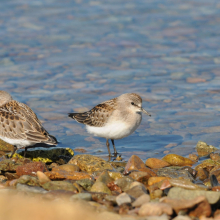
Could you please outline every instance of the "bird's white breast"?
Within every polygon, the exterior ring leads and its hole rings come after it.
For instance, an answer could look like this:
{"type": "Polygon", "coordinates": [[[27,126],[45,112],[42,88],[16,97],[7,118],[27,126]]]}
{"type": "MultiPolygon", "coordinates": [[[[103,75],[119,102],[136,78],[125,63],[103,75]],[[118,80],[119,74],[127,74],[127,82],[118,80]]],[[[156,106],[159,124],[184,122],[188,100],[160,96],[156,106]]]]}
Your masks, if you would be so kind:
{"type": "Polygon", "coordinates": [[[92,134],[96,136],[101,137],[108,139],[120,139],[130,135],[131,134],[135,131],[140,124],[141,120],[141,114],[136,114],[135,117],[132,117],[132,120],[109,120],[107,124],[105,126],[101,127],[95,127],[87,125],[86,126],[87,131],[92,134]]]}
{"type": "Polygon", "coordinates": [[[6,142],[17,147],[18,149],[21,148],[34,145],[36,143],[33,143],[27,140],[19,139],[13,139],[5,137],[0,136],[0,140],[1,139],[6,142]]]}

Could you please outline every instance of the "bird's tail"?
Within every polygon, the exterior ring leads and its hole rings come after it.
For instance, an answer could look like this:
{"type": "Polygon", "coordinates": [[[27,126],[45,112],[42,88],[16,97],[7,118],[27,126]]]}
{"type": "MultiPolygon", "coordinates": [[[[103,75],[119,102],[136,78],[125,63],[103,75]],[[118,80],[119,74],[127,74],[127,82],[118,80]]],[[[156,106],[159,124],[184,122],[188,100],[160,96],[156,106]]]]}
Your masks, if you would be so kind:
{"type": "Polygon", "coordinates": [[[83,112],[85,113],[68,113],[68,116],[72,118],[78,122],[80,123],[84,123],[88,116],[88,112],[83,112]]]}
{"type": "Polygon", "coordinates": [[[48,135],[48,140],[47,144],[52,145],[57,145],[58,143],[57,139],[53,136],[52,135],[48,135]]]}
{"type": "Polygon", "coordinates": [[[78,113],[68,113],[68,115],[69,117],[74,119],[75,120],[77,119],[75,118],[77,114],[80,114],[78,113]]]}

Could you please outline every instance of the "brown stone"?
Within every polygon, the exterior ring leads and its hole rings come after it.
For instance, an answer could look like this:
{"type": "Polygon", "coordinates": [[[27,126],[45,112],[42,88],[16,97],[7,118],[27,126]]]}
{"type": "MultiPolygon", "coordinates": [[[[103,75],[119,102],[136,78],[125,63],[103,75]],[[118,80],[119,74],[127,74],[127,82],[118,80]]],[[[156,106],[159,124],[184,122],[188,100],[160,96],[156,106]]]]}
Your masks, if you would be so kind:
{"type": "Polygon", "coordinates": [[[198,171],[198,169],[203,168],[207,170],[209,173],[212,169],[213,171],[217,169],[217,165],[218,166],[219,166],[218,168],[220,168],[220,165],[219,167],[220,163],[219,162],[209,159],[208,159],[204,161],[203,162],[195,167],[195,170],[198,171]],[[212,168],[216,167],[215,168],[215,169],[212,168]]]}
{"type": "Polygon", "coordinates": [[[199,158],[199,156],[195,154],[189,154],[189,156],[188,156],[190,160],[197,162],[198,162],[199,158]]]}
{"type": "Polygon", "coordinates": [[[220,186],[214,186],[213,188],[212,186],[212,191],[220,191],[220,186]]]}
{"type": "Polygon", "coordinates": [[[47,170],[46,165],[44,163],[40,162],[31,162],[33,163],[28,163],[24,165],[18,166],[16,170],[16,174],[19,176],[25,175],[29,175],[36,176],[36,172],[39,171],[43,172],[47,170]]]}
{"type": "Polygon", "coordinates": [[[164,180],[168,180],[171,178],[167,177],[150,177],[148,180],[148,185],[150,186],[156,183],[160,182],[164,180]]]}
{"type": "Polygon", "coordinates": [[[199,218],[203,216],[207,217],[211,216],[212,212],[211,207],[206,198],[205,200],[198,204],[196,208],[193,210],[189,212],[189,216],[192,217],[197,218],[195,217],[199,218]]]}
{"type": "Polygon", "coordinates": [[[155,158],[150,158],[146,160],[145,165],[153,169],[157,169],[165,167],[170,166],[170,164],[163,160],[162,160],[155,158]]]}
{"type": "Polygon", "coordinates": [[[161,185],[160,188],[162,190],[167,189],[165,188],[170,188],[171,186],[171,185],[168,179],[164,179],[166,180],[163,180],[161,185]]]}
{"type": "MultiPolygon", "coordinates": [[[[197,154],[198,152],[199,157],[207,156],[211,153],[217,150],[218,149],[213,146],[201,141],[199,141],[196,146],[197,154]]],[[[206,128],[208,129],[206,129],[202,130],[206,133],[210,128],[206,128]]]]}
{"type": "Polygon", "coordinates": [[[89,173],[92,173],[96,171],[103,171],[107,169],[112,170],[114,169],[111,164],[100,158],[95,156],[89,155],[83,154],[85,155],[77,155],[72,158],[68,163],[69,164],[74,164],[78,166],[83,171],[85,171],[89,173]]]}
{"type": "Polygon", "coordinates": [[[197,168],[197,173],[196,178],[197,178],[202,181],[208,178],[209,174],[205,169],[201,168],[199,168],[198,170],[197,168]]]}
{"type": "Polygon", "coordinates": [[[47,190],[62,190],[71,191],[77,193],[77,190],[75,186],[74,186],[70,183],[66,181],[50,181],[42,185],[43,188],[47,190]]]}
{"type": "Polygon", "coordinates": [[[146,203],[141,206],[138,212],[139,215],[142,216],[159,216],[163,214],[172,215],[173,211],[171,206],[168,204],[156,202],[152,202],[150,203],[146,203]]]}
{"type": "Polygon", "coordinates": [[[99,181],[105,183],[107,186],[107,184],[112,182],[113,180],[114,182],[114,179],[110,177],[108,171],[106,170],[104,171],[100,174],[96,180],[98,183],[99,181]]]}
{"type": "Polygon", "coordinates": [[[172,186],[180,187],[186,189],[193,189],[191,190],[199,189],[203,189],[205,188],[193,183],[189,180],[179,179],[170,179],[169,182],[171,185],[172,186]]]}
{"type": "Polygon", "coordinates": [[[1,161],[0,162],[0,170],[3,171],[7,171],[12,172],[16,171],[17,167],[31,162],[31,160],[27,158],[11,158],[9,159],[5,159],[1,161]]]}
{"type": "Polygon", "coordinates": [[[133,207],[139,207],[145,203],[151,202],[150,201],[150,196],[148,194],[144,194],[142,195],[135,200],[132,204],[133,207]]]}
{"type": "Polygon", "coordinates": [[[90,191],[93,192],[107,193],[107,194],[111,195],[111,193],[110,189],[106,186],[107,185],[102,182],[94,182],[96,183],[92,185],[94,186],[92,186],[90,191]]]}
{"type": "Polygon", "coordinates": [[[37,174],[36,172],[39,182],[39,184],[42,185],[47,182],[51,181],[43,172],[39,171],[37,171],[37,174]]]}
{"type": "Polygon", "coordinates": [[[52,171],[57,171],[61,170],[70,172],[73,171],[80,171],[79,167],[77,165],[71,164],[63,164],[65,165],[57,166],[52,168],[52,171]]]}
{"type": "Polygon", "coordinates": [[[132,188],[126,191],[127,194],[135,198],[136,199],[144,194],[147,194],[147,191],[145,187],[143,186],[138,185],[140,186],[135,186],[132,188]]]}
{"type": "Polygon", "coordinates": [[[9,180],[18,179],[19,177],[16,173],[6,172],[4,173],[6,174],[4,174],[7,179],[9,180]]]}
{"type": "Polygon", "coordinates": [[[161,198],[163,194],[163,191],[161,189],[157,189],[155,190],[150,192],[150,196],[151,200],[158,199],[156,198],[161,198]]]}
{"type": "Polygon", "coordinates": [[[14,146],[5,142],[4,141],[0,139],[0,151],[2,151],[6,153],[11,152],[14,150],[14,146]]]}
{"type": "Polygon", "coordinates": [[[151,176],[151,173],[140,171],[134,171],[130,173],[129,176],[135,180],[144,184],[144,185],[148,185],[148,180],[151,176]]]}
{"type": "Polygon", "coordinates": [[[176,154],[169,154],[162,158],[162,160],[163,160],[174,166],[191,166],[196,162],[189,159],[176,154]]]}
{"type": "Polygon", "coordinates": [[[119,193],[122,193],[122,191],[120,187],[116,184],[113,182],[115,181],[108,183],[107,186],[111,191],[115,191],[119,193]]]}
{"type": "Polygon", "coordinates": [[[64,171],[61,170],[56,172],[54,171],[46,172],[44,173],[49,179],[54,180],[62,180],[66,179],[73,180],[90,179],[92,179],[92,178],[89,174],[81,172],[73,171],[72,172],[64,171]]]}
{"type": "Polygon", "coordinates": [[[220,209],[217,209],[214,213],[214,218],[218,217],[219,220],[220,214],[220,209]]]}
{"type": "Polygon", "coordinates": [[[211,159],[215,161],[220,161],[220,157],[219,153],[211,153],[210,156],[211,159]]]}
{"type": "Polygon", "coordinates": [[[133,170],[143,171],[148,173],[152,176],[156,176],[156,175],[153,171],[146,167],[146,166],[142,160],[137,156],[136,155],[132,155],[129,159],[125,167],[125,172],[127,172],[133,170]]]}

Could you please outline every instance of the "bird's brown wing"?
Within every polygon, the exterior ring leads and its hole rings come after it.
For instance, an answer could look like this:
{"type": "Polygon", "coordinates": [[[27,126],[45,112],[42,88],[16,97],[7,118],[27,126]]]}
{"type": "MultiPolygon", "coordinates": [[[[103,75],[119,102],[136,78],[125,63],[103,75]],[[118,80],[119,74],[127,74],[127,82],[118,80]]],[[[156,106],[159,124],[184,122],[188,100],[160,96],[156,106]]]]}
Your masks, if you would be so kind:
{"type": "Polygon", "coordinates": [[[116,107],[117,104],[116,99],[116,98],[109,100],[99,104],[89,111],[82,113],[69,113],[69,117],[70,117],[77,121],[77,122],[92,126],[97,127],[103,127],[108,120],[112,113],[116,107]]]}
{"type": "Polygon", "coordinates": [[[33,142],[39,143],[41,142],[49,144],[56,144],[56,142],[43,127],[36,115],[27,105],[18,102],[14,100],[0,107],[0,136],[5,137],[12,139],[24,139],[33,142]]]}

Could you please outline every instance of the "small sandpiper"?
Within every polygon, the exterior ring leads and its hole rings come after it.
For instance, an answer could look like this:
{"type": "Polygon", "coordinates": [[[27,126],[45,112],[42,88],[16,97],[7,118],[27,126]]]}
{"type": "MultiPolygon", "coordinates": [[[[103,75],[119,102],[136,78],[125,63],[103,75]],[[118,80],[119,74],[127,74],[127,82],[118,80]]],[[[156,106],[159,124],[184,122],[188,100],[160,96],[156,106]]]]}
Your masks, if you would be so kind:
{"type": "Polygon", "coordinates": [[[44,128],[34,112],[26,105],[17,101],[13,100],[12,96],[8,93],[0,90],[0,139],[14,146],[14,150],[11,155],[12,157],[16,150],[21,148],[25,148],[25,155],[28,147],[32,147],[40,142],[45,148],[45,145],[56,145],[57,141],[55,137],[49,134],[44,128]]]}
{"type": "Polygon", "coordinates": [[[109,156],[111,156],[109,145],[109,139],[111,139],[114,150],[114,156],[117,156],[117,152],[115,147],[114,140],[120,139],[128,136],[134,132],[140,124],[142,119],[142,112],[150,116],[151,116],[147,111],[142,108],[142,100],[140,96],[134,93],[127,93],[120,96],[107,101],[101,103],[96,106],[89,111],[82,113],[69,113],[69,117],[70,117],[77,121],[77,122],[85,124],[88,132],[96,136],[106,138],[106,145],[108,149],[109,156]]]}

